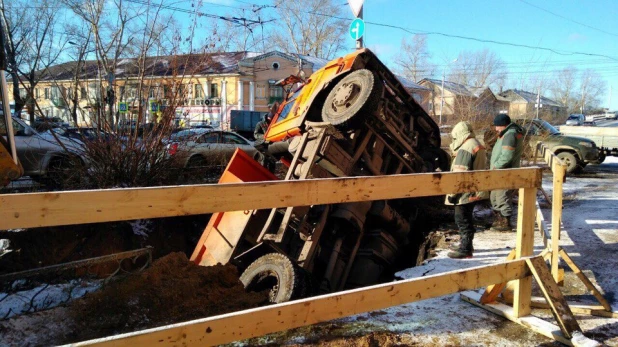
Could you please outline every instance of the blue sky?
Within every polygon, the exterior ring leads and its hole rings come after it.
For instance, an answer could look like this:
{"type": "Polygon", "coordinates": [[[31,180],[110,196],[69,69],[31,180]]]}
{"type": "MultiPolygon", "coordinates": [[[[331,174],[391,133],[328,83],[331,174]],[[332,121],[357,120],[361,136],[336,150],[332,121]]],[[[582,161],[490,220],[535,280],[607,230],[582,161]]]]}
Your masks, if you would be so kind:
{"type": "MultiPolygon", "coordinates": [[[[600,105],[607,107],[610,86],[614,87],[610,109],[618,109],[618,0],[612,0],[501,0],[455,0],[435,1],[413,0],[365,0],[364,17],[366,24],[365,45],[374,50],[387,65],[393,67],[393,59],[397,55],[403,38],[413,36],[403,30],[372,24],[377,23],[403,27],[413,32],[432,32],[525,45],[549,48],[567,55],[563,55],[543,50],[509,46],[430,34],[427,39],[433,62],[438,65],[436,72],[439,76],[446,63],[456,58],[459,52],[481,50],[485,48],[495,52],[506,64],[510,84],[504,87],[515,87],[517,78],[534,74],[550,74],[571,64],[581,70],[592,67],[607,81],[607,92],[600,105]],[[569,54],[569,51],[609,56],[605,57],[569,54]],[[553,15],[533,6],[539,7],[557,14],[553,15]]],[[[233,11],[235,7],[273,4],[272,0],[203,0],[201,7],[202,11],[222,15],[233,11]]],[[[165,1],[170,5],[190,9],[190,4],[199,0],[165,1]]],[[[345,14],[352,20],[353,16],[345,0],[334,0],[341,3],[345,14]]],[[[348,37],[348,50],[354,49],[354,41],[348,37]]],[[[181,18],[182,14],[176,13],[177,18],[181,18]]]]}

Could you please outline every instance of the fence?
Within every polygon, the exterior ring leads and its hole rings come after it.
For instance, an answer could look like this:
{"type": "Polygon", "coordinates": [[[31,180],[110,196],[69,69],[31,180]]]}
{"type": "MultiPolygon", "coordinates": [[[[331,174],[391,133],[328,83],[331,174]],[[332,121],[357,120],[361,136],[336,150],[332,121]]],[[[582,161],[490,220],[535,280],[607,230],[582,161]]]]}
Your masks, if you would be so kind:
{"type": "Polygon", "coordinates": [[[545,266],[542,256],[533,256],[536,191],[541,185],[541,168],[521,168],[517,169],[452,173],[431,173],[402,175],[233,184],[185,186],[1,195],[0,229],[100,222],[208,213],[235,210],[245,210],[431,196],[465,192],[501,189],[519,189],[519,205],[516,244],[513,259],[502,263],[352,290],[276,305],[238,312],[80,343],[75,345],[179,345],[216,345],[402,304],[515,280],[514,302],[508,314],[513,319],[553,338],[569,342],[572,335],[580,330],[569,308],[545,266]],[[560,326],[539,324],[531,315],[532,274],[545,290],[546,300],[551,306],[560,326]]]}

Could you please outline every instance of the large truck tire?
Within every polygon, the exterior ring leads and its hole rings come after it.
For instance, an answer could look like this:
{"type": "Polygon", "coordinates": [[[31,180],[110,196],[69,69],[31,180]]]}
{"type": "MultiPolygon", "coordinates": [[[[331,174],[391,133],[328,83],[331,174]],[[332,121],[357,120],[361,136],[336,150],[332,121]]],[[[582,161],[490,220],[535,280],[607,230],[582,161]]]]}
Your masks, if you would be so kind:
{"type": "Polygon", "coordinates": [[[240,280],[248,291],[258,291],[269,290],[269,301],[273,303],[280,303],[289,301],[297,298],[306,292],[302,279],[302,275],[299,268],[285,255],[277,253],[269,253],[257,259],[247,267],[240,277],[240,280]]]}
{"type": "Polygon", "coordinates": [[[322,117],[323,121],[328,122],[341,129],[353,129],[362,122],[364,116],[375,111],[382,96],[384,86],[381,81],[374,72],[366,69],[360,69],[349,74],[335,85],[328,95],[322,109],[322,117]]]}

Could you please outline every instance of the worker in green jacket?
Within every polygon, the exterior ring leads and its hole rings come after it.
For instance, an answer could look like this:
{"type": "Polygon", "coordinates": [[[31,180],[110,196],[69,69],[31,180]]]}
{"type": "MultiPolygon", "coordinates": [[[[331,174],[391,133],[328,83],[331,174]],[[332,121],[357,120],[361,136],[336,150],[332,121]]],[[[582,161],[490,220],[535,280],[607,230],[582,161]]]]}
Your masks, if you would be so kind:
{"type": "MultiPolygon", "coordinates": [[[[488,198],[487,192],[463,192],[465,193],[451,194],[447,195],[445,205],[455,205],[455,221],[459,230],[460,240],[459,245],[451,247],[452,251],[448,253],[448,257],[458,259],[471,257],[473,252],[473,241],[475,230],[473,222],[473,212],[476,202],[488,198]]],[[[471,126],[468,122],[463,121],[456,124],[451,133],[452,141],[450,147],[455,158],[452,163],[451,167],[451,171],[458,172],[486,169],[486,151],[484,147],[476,138],[473,130],[471,126]]]]}
{"type": "MultiPolygon", "coordinates": [[[[503,169],[516,168],[520,167],[520,161],[523,149],[523,130],[519,125],[512,123],[510,117],[505,114],[498,114],[494,119],[494,124],[495,128],[498,133],[498,138],[493,148],[490,163],[490,169],[503,169]]],[[[496,218],[490,229],[494,231],[513,231],[510,219],[513,211],[512,202],[512,193],[508,190],[495,190],[490,192],[490,199],[496,218]]]]}

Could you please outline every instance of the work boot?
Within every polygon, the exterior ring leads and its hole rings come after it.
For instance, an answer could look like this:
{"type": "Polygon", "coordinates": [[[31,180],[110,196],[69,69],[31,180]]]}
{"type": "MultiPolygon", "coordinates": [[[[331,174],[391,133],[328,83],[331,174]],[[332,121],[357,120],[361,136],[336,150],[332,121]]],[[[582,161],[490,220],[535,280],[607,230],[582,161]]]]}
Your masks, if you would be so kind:
{"type": "MultiPolygon", "coordinates": [[[[451,244],[449,247],[450,250],[452,251],[456,251],[460,250],[460,245],[462,244],[458,243],[456,244],[451,244]]],[[[472,252],[474,252],[474,248],[472,245],[472,252]]]]}
{"type": "Polygon", "coordinates": [[[447,255],[449,258],[458,259],[472,258],[473,254],[472,251],[467,252],[460,249],[459,249],[449,252],[447,255]]]}
{"type": "Polygon", "coordinates": [[[509,217],[506,217],[500,214],[497,214],[495,220],[490,229],[491,231],[508,232],[513,230],[509,217]]]}

